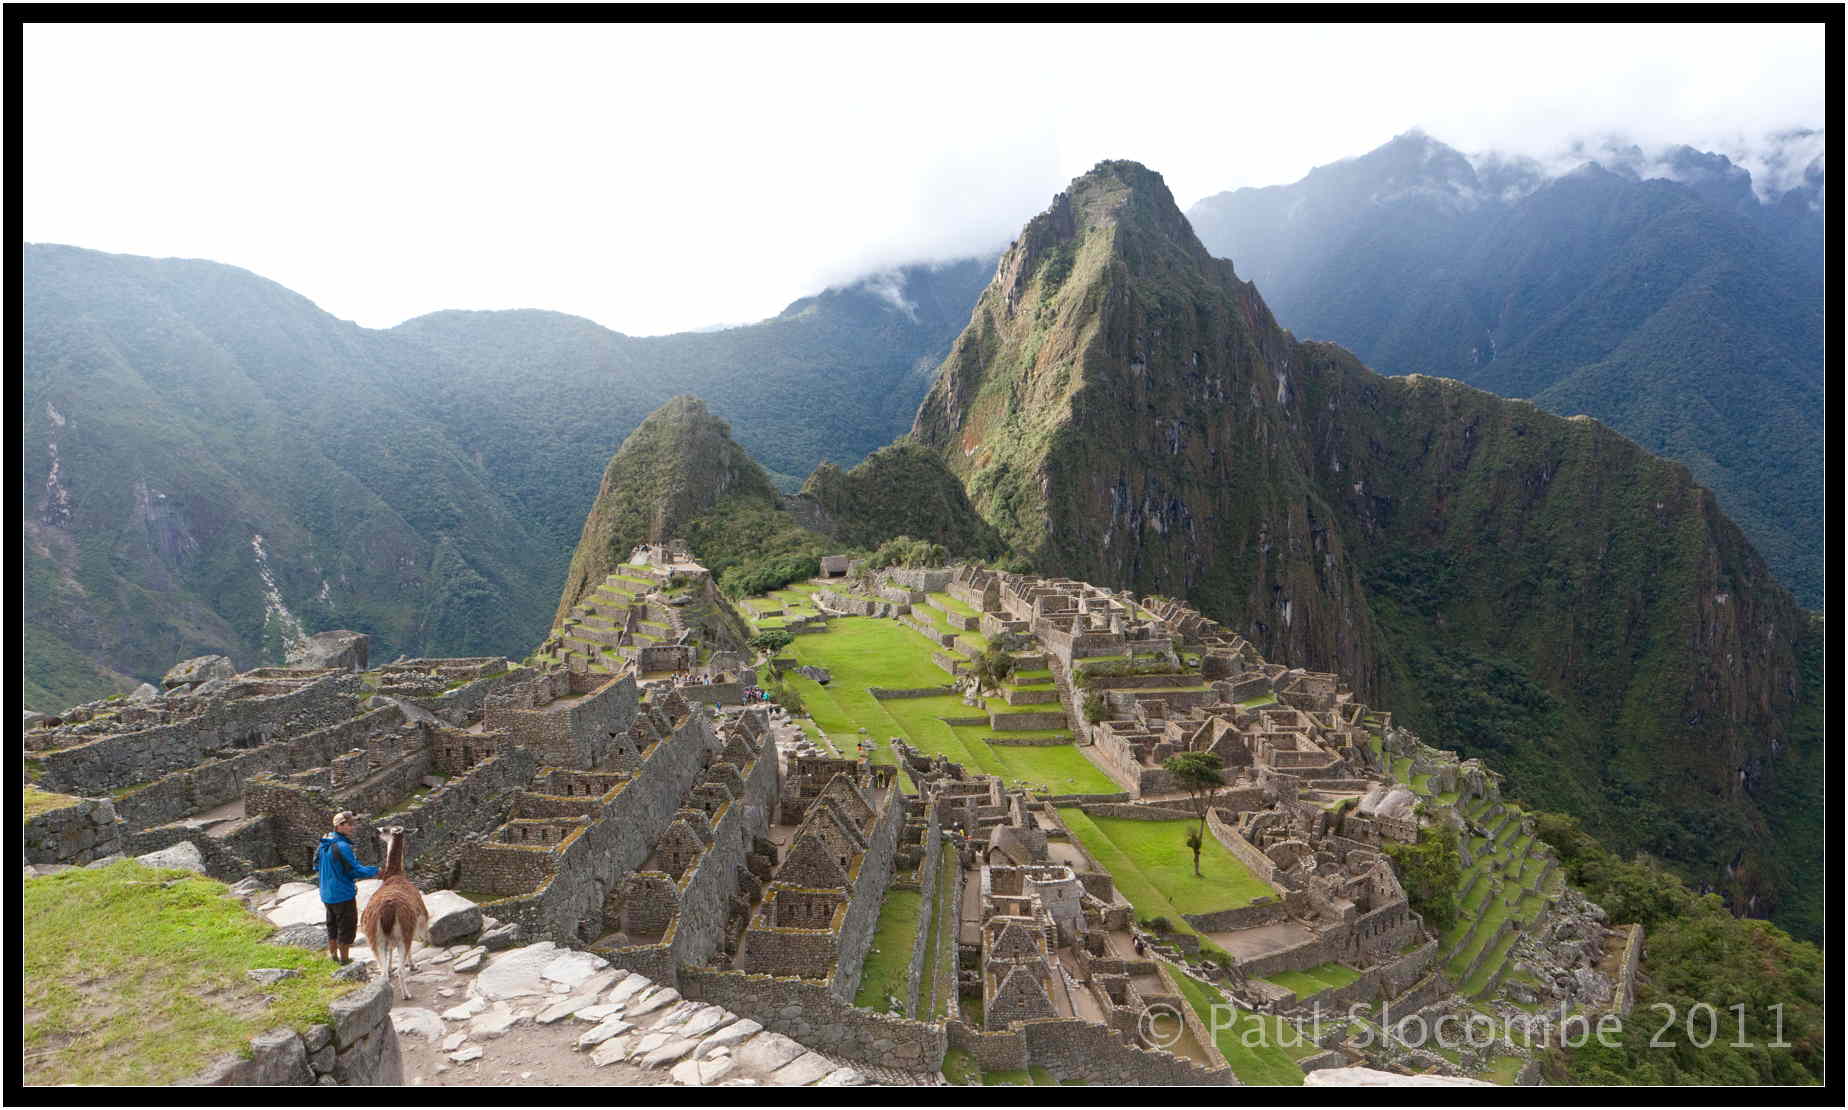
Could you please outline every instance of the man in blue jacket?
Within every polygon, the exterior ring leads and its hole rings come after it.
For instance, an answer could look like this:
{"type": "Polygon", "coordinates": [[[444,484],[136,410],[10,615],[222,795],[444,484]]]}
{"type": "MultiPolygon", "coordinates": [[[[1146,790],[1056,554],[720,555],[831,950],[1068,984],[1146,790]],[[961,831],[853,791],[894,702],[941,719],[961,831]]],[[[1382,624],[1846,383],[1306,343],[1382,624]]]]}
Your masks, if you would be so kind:
{"type": "Polygon", "coordinates": [[[317,845],[316,864],[319,875],[320,895],[325,906],[329,953],[334,962],[344,964],[350,961],[349,950],[354,941],[358,922],[356,880],[377,876],[379,869],[361,864],[355,858],[349,837],[355,827],[356,815],[350,811],[340,811],[333,819],[333,831],[325,835],[317,845]]]}

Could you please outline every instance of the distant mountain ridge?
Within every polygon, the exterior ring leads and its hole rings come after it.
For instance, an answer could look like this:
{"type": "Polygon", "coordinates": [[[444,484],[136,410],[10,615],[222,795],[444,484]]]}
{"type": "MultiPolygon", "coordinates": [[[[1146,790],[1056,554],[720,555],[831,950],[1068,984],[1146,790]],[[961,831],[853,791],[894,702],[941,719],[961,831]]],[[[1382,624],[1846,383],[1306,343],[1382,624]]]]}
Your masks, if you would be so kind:
{"type": "MultiPolygon", "coordinates": [[[[1201,200],[1188,214],[1204,246],[1256,283],[1281,323],[1302,337],[1337,341],[1380,372],[1446,376],[1565,415],[1585,411],[1654,452],[1685,463],[1722,503],[1801,601],[1814,608],[1826,604],[1826,312],[1822,280],[1826,175],[1819,152],[1769,204],[1758,199],[1750,173],[1724,157],[1679,146],[1651,159],[1635,147],[1600,147],[1577,170],[1551,177],[1530,159],[1469,158],[1422,133],[1410,133],[1360,157],[1317,168],[1293,185],[1237,190],[1201,200]]],[[[1786,146],[1798,157],[1819,145],[1820,137],[1796,132],[1786,146]]]]}
{"type": "Polygon", "coordinates": [[[993,269],[992,259],[906,267],[798,300],[773,319],[720,332],[633,339],[577,317],[544,311],[435,313],[380,332],[335,319],[298,294],[241,269],[203,261],[143,258],[31,243],[24,248],[25,701],[49,712],[151,680],[188,655],[227,654],[241,667],[277,660],[290,636],[344,626],[372,635],[374,655],[524,654],[544,635],[604,464],[641,419],[680,392],[706,395],[790,491],[824,459],[850,466],[907,430],[935,367],[993,269]]]}

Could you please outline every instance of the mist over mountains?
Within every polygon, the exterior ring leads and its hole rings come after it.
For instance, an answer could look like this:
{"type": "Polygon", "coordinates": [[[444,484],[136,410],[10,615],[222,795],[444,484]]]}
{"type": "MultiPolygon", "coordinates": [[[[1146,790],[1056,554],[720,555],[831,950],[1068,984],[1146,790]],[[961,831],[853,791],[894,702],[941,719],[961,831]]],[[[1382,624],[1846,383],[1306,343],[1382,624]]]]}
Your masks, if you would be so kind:
{"type": "Polygon", "coordinates": [[[1550,168],[1530,159],[1465,155],[1416,131],[1362,156],[1320,167],[1295,184],[1217,194],[1196,204],[1188,215],[1206,247],[1256,283],[1282,324],[1300,336],[1338,342],[1381,373],[1447,376],[1563,414],[1590,414],[1652,451],[1682,462],[1708,486],[1805,605],[1826,603],[1824,200],[1826,178],[1819,134],[1795,131],[1760,155],[1783,189],[1773,193],[1724,156],[1678,147],[1650,156],[1634,145],[1584,146],[1550,168]]]}

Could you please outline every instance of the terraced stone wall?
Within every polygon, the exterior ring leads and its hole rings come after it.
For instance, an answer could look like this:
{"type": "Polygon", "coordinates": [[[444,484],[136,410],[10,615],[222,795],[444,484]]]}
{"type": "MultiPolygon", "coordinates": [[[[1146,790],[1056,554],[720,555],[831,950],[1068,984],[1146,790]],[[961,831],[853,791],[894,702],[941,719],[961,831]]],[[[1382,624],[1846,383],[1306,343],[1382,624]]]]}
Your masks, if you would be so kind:
{"type": "Polygon", "coordinates": [[[106,736],[39,756],[44,770],[38,778],[43,789],[82,796],[100,796],[205,763],[211,751],[255,747],[288,735],[325,728],[355,717],[362,678],[354,674],[333,674],[301,687],[272,695],[214,701],[196,715],[180,722],[106,736]]]}

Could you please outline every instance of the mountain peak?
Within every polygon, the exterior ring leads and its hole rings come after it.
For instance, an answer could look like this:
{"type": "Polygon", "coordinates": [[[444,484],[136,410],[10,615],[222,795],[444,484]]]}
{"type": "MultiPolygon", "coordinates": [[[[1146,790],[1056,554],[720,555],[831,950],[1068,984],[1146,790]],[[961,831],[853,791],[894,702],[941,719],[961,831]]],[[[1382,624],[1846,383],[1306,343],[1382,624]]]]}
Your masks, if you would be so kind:
{"type": "Polygon", "coordinates": [[[637,544],[679,538],[690,523],[722,500],[742,499],[774,507],[779,497],[766,472],[733,441],[730,426],[697,397],[683,394],[670,399],[643,420],[611,457],[573,556],[556,618],[561,622],[575,604],[617,567],[637,544]]]}

